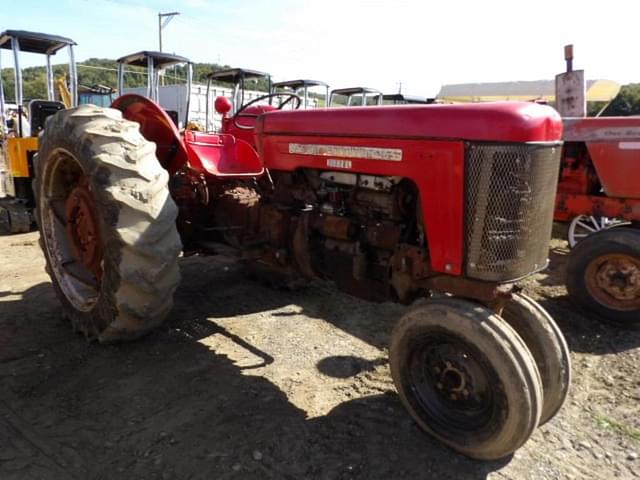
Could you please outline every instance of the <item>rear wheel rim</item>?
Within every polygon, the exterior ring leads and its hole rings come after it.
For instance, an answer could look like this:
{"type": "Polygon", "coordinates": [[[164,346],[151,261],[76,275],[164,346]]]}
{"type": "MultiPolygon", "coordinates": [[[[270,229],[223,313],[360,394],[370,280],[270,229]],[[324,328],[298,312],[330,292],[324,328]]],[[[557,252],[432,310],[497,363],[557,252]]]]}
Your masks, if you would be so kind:
{"type": "Polygon", "coordinates": [[[94,307],[99,297],[103,270],[103,255],[98,218],[93,195],[90,190],[88,178],[78,160],[69,151],[58,149],[48,158],[39,202],[44,244],[54,276],[66,299],[78,310],[88,312],[94,307]]]}
{"type": "Polygon", "coordinates": [[[620,225],[627,224],[623,220],[616,218],[579,215],[572,220],[569,226],[568,235],[568,242],[570,247],[574,247],[577,243],[593,233],[620,225]]]}
{"type": "Polygon", "coordinates": [[[598,257],[590,262],[585,272],[585,285],[590,295],[599,303],[608,308],[620,311],[632,311],[640,309],[640,258],[624,254],[609,254],[598,257]]]}

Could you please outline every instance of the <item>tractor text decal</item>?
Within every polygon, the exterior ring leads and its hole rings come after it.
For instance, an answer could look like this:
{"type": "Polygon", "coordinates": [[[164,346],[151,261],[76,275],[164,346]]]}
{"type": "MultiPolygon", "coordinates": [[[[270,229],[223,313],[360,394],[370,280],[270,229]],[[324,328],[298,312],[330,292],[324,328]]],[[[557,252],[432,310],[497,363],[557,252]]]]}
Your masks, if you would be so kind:
{"type": "Polygon", "coordinates": [[[349,146],[335,145],[303,144],[289,143],[289,154],[295,154],[324,156],[353,158],[372,160],[397,161],[402,161],[402,149],[349,146]]]}
{"type": "Polygon", "coordinates": [[[327,159],[327,167],[336,168],[351,169],[352,167],[352,163],[350,160],[336,159],[327,159]]]}

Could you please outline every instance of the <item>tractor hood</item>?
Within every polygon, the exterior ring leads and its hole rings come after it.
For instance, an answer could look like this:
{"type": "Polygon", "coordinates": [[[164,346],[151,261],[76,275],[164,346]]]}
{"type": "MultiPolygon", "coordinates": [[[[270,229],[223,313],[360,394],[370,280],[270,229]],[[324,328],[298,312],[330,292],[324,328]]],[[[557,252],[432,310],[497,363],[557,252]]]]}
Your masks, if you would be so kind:
{"type": "Polygon", "coordinates": [[[362,137],[374,137],[428,139],[443,139],[494,142],[553,142],[561,140],[563,126],[559,114],[551,107],[530,102],[497,102],[477,104],[377,106],[270,112],[258,118],[257,134],[362,137]]]}

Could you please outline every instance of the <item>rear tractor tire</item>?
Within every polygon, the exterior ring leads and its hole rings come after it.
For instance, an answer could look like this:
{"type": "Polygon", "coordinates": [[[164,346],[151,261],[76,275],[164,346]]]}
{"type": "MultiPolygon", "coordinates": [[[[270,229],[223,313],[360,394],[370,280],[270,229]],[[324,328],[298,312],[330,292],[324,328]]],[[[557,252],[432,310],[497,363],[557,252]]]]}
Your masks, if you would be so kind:
{"type": "Polygon", "coordinates": [[[621,327],[640,328],[640,229],[625,227],[617,227],[592,234],[577,244],[568,256],[566,283],[568,292],[573,301],[588,312],[593,313],[600,319],[621,327]]]}
{"type": "Polygon", "coordinates": [[[155,156],[155,146],[139,133],[139,124],[123,119],[120,111],[84,105],[77,108],[59,112],[47,120],[36,160],[36,179],[34,183],[37,210],[36,218],[40,232],[40,243],[45,255],[46,267],[63,308],[74,329],[83,333],[87,338],[109,343],[138,338],[160,324],[172,308],[174,292],[179,281],[178,256],[181,246],[176,226],[177,209],[167,189],[168,174],[160,165],[155,156]]]}
{"type": "Polygon", "coordinates": [[[455,450],[475,459],[492,460],[507,456],[524,444],[538,425],[543,407],[543,396],[541,380],[534,358],[523,341],[509,324],[494,312],[473,302],[452,297],[433,299],[404,315],[393,330],[390,348],[390,364],[392,377],[402,402],[416,422],[426,431],[455,450]]]}

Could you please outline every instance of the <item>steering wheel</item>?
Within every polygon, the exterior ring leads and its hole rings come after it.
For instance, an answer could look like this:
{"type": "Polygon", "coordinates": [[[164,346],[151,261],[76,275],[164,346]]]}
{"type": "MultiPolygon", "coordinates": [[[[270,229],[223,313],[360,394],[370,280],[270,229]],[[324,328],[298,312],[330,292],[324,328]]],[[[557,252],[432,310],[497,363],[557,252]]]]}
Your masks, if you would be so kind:
{"type": "Polygon", "coordinates": [[[259,102],[276,98],[287,98],[278,105],[277,110],[281,110],[286,105],[290,103],[295,103],[294,110],[299,108],[302,102],[301,98],[297,95],[292,93],[278,92],[265,95],[254,99],[247,103],[238,110],[233,117],[233,122],[234,126],[240,129],[249,130],[255,129],[255,125],[243,125],[238,122],[238,118],[256,118],[261,114],[253,113],[247,113],[246,110],[250,107],[259,102]]]}

